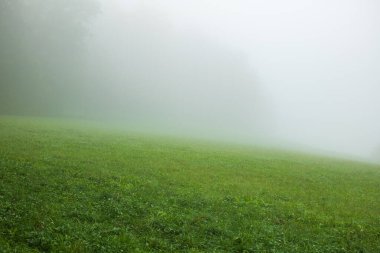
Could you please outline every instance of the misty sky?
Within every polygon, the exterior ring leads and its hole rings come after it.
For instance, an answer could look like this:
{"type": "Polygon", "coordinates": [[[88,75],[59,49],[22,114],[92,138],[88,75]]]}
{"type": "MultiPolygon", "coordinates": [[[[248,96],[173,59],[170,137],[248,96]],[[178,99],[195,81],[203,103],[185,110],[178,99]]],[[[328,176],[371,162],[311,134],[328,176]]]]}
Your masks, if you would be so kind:
{"type": "MultiPolygon", "coordinates": [[[[126,15],[144,10],[151,12],[157,12],[159,17],[170,24],[170,28],[179,33],[200,37],[229,49],[237,51],[239,55],[247,60],[256,85],[270,108],[272,124],[271,135],[275,138],[297,145],[304,145],[317,149],[366,157],[372,156],[380,142],[380,3],[376,0],[302,0],[278,1],[274,0],[234,1],[219,0],[215,1],[177,1],[173,0],[157,1],[114,1],[103,1],[103,17],[110,14],[126,15]]],[[[236,89],[241,84],[235,82],[236,89]]]]}
{"type": "Polygon", "coordinates": [[[14,115],[65,117],[107,121],[145,130],[249,143],[292,147],[305,151],[315,151],[333,155],[349,155],[355,158],[380,159],[380,2],[376,0],[213,0],[164,0],[160,1],[122,0],[29,0],[0,1],[0,75],[0,113],[14,115]]]}

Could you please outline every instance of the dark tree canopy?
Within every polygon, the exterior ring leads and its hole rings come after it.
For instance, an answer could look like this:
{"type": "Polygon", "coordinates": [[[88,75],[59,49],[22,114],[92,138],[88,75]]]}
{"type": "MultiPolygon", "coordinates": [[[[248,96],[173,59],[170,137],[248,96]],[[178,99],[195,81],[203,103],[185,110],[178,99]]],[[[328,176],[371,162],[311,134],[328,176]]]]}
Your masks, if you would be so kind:
{"type": "Polygon", "coordinates": [[[64,104],[71,100],[76,101],[73,97],[79,94],[72,92],[76,89],[68,89],[67,86],[76,86],[82,77],[81,70],[84,51],[83,47],[87,32],[87,23],[97,12],[97,3],[90,0],[52,0],[48,1],[40,0],[0,0],[0,112],[11,114],[35,114],[48,115],[52,112],[64,114],[64,104]]]}

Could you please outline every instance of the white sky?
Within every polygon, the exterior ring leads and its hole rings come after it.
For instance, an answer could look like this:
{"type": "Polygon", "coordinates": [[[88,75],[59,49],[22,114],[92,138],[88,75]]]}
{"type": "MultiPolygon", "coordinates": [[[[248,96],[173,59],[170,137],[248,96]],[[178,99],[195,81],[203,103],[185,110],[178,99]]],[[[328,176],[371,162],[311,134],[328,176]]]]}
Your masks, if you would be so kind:
{"type": "Polygon", "coordinates": [[[239,51],[248,58],[258,86],[264,91],[271,106],[276,122],[273,135],[277,138],[296,144],[305,145],[318,149],[370,158],[380,145],[380,1],[374,0],[236,0],[180,0],[143,1],[131,0],[113,0],[106,3],[110,7],[130,11],[141,6],[158,11],[181,33],[198,34],[216,42],[239,51]]]}

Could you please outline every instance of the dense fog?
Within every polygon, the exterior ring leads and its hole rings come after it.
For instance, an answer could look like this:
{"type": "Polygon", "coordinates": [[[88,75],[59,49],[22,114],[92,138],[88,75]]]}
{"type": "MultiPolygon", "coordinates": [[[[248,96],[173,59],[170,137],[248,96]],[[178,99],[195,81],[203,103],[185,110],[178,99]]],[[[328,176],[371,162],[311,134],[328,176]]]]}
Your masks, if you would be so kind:
{"type": "Polygon", "coordinates": [[[267,144],[335,155],[344,155],[360,159],[380,160],[380,3],[376,0],[314,0],[194,1],[70,0],[11,0],[0,0],[0,113],[6,115],[49,116],[98,120],[151,131],[230,140],[254,144],[267,144]]]}

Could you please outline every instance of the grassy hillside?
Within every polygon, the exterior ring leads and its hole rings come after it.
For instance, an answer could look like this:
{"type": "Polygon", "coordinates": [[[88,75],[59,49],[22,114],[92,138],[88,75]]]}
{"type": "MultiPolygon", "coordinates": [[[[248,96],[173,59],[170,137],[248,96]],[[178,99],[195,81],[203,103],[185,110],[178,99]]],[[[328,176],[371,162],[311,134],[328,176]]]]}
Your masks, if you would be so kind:
{"type": "Polygon", "coordinates": [[[380,166],[244,147],[213,144],[108,131],[75,122],[1,117],[0,122],[0,252],[220,252],[380,252],[380,166]]]}

